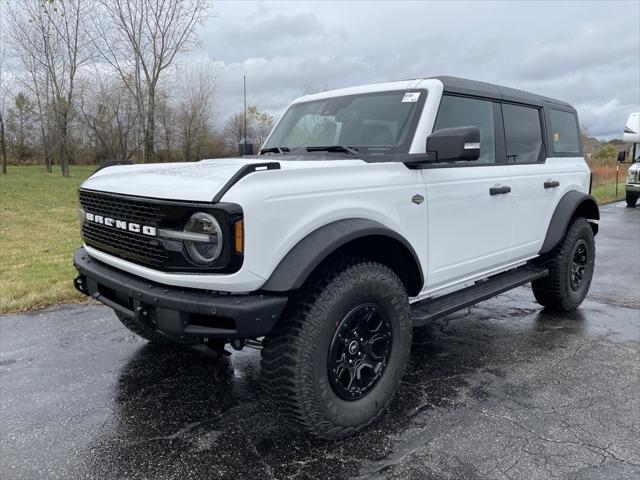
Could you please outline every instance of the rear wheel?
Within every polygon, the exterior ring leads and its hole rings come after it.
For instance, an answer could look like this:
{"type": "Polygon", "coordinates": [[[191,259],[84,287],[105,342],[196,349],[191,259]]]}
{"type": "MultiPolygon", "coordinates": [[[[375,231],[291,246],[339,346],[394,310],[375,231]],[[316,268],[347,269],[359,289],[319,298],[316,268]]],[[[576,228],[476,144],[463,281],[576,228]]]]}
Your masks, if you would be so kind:
{"type": "Polygon", "coordinates": [[[635,208],[639,196],[638,194],[626,193],[626,202],[628,207],[631,208],[635,208]]]}
{"type": "Polygon", "coordinates": [[[118,312],[115,312],[116,316],[125,327],[132,332],[151,343],[159,345],[172,345],[174,342],[162,335],[156,332],[152,327],[139,323],[133,318],[124,315],[118,312]]]}
{"type": "Polygon", "coordinates": [[[541,264],[550,271],[548,276],[532,282],[533,293],[538,303],[549,309],[566,312],[576,309],[583,301],[589,289],[593,274],[595,262],[595,244],[593,231],[588,221],[583,218],[577,218],[570,225],[561,244],[541,259],[541,264]]]}
{"type": "Polygon", "coordinates": [[[265,390],[273,403],[290,419],[314,435],[328,439],[338,439],[359,432],[376,420],[390,403],[403,373],[409,355],[412,332],[408,298],[402,283],[392,270],[381,264],[363,260],[347,259],[332,264],[313,276],[299,295],[291,300],[285,312],[274,329],[264,340],[262,354],[262,372],[265,390]]]}

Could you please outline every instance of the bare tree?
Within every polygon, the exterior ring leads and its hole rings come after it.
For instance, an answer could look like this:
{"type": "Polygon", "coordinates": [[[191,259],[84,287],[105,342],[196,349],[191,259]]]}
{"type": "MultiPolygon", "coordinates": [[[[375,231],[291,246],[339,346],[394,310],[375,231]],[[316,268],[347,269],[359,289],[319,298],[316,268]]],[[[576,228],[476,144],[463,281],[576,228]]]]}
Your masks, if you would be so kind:
{"type": "Polygon", "coordinates": [[[167,89],[164,89],[158,92],[156,108],[157,119],[159,124],[161,140],[165,154],[165,158],[168,162],[173,160],[173,152],[176,134],[176,123],[177,125],[176,110],[173,104],[167,89]]]}
{"type": "MultiPolygon", "coordinates": [[[[272,116],[268,113],[259,111],[256,106],[251,105],[247,107],[246,135],[251,141],[254,146],[254,151],[258,151],[261,147],[272,128],[274,121],[272,116]]],[[[245,126],[244,117],[244,112],[238,112],[229,117],[222,132],[225,146],[228,152],[236,152],[238,144],[244,138],[245,134],[244,130],[245,126]]]]}
{"type": "MultiPolygon", "coordinates": [[[[226,122],[222,132],[223,141],[227,154],[234,155],[238,152],[238,145],[243,138],[244,138],[245,130],[244,112],[237,112],[229,117],[226,122]]],[[[249,122],[249,118],[247,115],[246,129],[247,127],[247,137],[251,139],[251,126],[249,122]]]]}
{"type": "Polygon", "coordinates": [[[7,119],[7,124],[8,128],[13,134],[12,142],[14,153],[14,158],[18,161],[22,161],[28,156],[30,148],[31,133],[34,114],[34,108],[32,103],[28,96],[23,92],[18,92],[15,96],[12,107],[8,110],[7,119]]]}
{"type": "Polygon", "coordinates": [[[204,145],[211,128],[211,120],[216,80],[218,76],[216,65],[210,60],[202,59],[194,63],[187,68],[183,77],[185,86],[184,95],[178,106],[178,119],[183,157],[185,161],[201,160],[204,145]]]}
{"type": "Polygon", "coordinates": [[[50,77],[48,70],[32,55],[27,51],[18,51],[26,75],[23,77],[19,77],[20,82],[34,100],[37,110],[37,121],[40,137],[41,148],[47,173],[52,173],[53,155],[53,144],[55,135],[54,114],[52,104],[52,97],[50,77]]]}
{"type": "Polygon", "coordinates": [[[5,134],[4,111],[3,101],[4,100],[0,99],[0,150],[2,158],[2,174],[7,174],[7,158],[6,143],[5,134]]]}
{"type": "Polygon", "coordinates": [[[109,63],[120,75],[137,99],[141,118],[141,128],[144,139],[144,161],[153,161],[155,149],[156,104],[159,80],[173,63],[177,55],[191,46],[195,40],[195,28],[208,17],[209,0],[98,0],[102,7],[102,13],[94,24],[97,39],[96,44],[105,61],[109,63]]]}
{"type": "Polygon", "coordinates": [[[70,123],[73,110],[75,79],[79,68],[91,58],[89,48],[91,44],[81,21],[91,15],[92,2],[80,0],[58,0],[54,2],[44,2],[37,0],[19,0],[10,12],[11,34],[16,47],[23,52],[19,56],[27,68],[41,67],[46,73],[46,81],[50,86],[52,97],[51,103],[58,140],[57,144],[63,176],[69,176],[69,157],[70,123]]]}
{"type": "Polygon", "coordinates": [[[262,146],[267,137],[273,128],[274,120],[272,115],[266,112],[260,112],[254,107],[252,108],[256,109],[252,112],[248,112],[248,114],[253,116],[253,123],[254,127],[253,132],[253,140],[255,151],[258,151],[262,146]]]}
{"type": "Polygon", "coordinates": [[[134,134],[138,118],[138,113],[135,99],[119,78],[110,78],[103,72],[96,71],[96,74],[91,77],[91,81],[83,82],[81,86],[80,109],[84,122],[89,129],[96,144],[96,158],[101,163],[106,160],[129,160],[139,147],[134,134]]]}
{"type": "Polygon", "coordinates": [[[5,67],[7,59],[6,50],[6,44],[4,36],[5,28],[4,14],[0,20],[0,150],[2,169],[2,174],[7,174],[7,151],[5,131],[6,107],[6,100],[8,96],[7,81],[5,67]]]}

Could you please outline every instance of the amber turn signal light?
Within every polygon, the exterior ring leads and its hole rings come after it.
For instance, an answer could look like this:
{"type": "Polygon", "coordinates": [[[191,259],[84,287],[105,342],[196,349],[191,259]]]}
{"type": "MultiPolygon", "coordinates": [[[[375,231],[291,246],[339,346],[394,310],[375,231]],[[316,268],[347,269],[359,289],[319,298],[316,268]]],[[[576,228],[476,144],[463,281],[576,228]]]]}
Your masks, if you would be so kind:
{"type": "Polygon", "coordinates": [[[244,243],[244,231],[243,220],[239,220],[234,224],[235,238],[235,251],[238,253],[243,253],[244,243]]]}

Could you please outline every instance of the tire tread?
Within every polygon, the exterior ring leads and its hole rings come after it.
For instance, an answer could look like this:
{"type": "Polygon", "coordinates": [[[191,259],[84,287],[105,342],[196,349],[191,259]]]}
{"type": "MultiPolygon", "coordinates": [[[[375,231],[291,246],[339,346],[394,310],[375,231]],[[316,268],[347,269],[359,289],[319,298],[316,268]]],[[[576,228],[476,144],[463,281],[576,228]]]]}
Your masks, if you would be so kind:
{"type": "MultiPolygon", "coordinates": [[[[549,270],[549,275],[543,278],[532,282],[532,289],[537,302],[541,305],[551,310],[566,312],[572,311],[581,303],[582,299],[576,304],[571,298],[568,291],[569,287],[565,272],[567,257],[571,255],[573,246],[586,229],[593,240],[593,232],[589,223],[584,217],[577,217],[569,226],[562,242],[551,251],[538,260],[538,265],[549,270]]],[[[588,292],[589,285],[585,288],[588,292]]]]}
{"type": "Polygon", "coordinates": [[[264,339],[261,362],[263,388],[272,404],[289,420],[298,425],[313,435],[327,439],[340,439],[356,433],[366,428],[377,420],[384,412],[394,396],[389,397],[384,403],[377,414],[361,425],[346,427],[335,425],[323,416],[318,407],[311,389],[313,375],[311,358],[305,348],[305,338],[310,332],[319,331],[326,320],[324,305],[330,304],[335,294],[356,278],[370,278],[375,275],[388,282],[390,277],[396,283],[395,287],[404,289],[400,280],[390,268],[375,262],[348,257],[337,259],[321,268],[291,300],[273,331],[264,339]],[[297,375],[296,365],[301,365],[301,374],[297,375]]]}

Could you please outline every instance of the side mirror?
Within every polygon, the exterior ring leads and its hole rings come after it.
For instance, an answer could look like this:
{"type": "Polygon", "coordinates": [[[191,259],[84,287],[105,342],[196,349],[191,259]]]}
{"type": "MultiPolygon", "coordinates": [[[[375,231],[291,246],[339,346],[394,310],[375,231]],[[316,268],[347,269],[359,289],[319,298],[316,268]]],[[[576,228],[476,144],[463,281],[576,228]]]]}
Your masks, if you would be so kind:
{"type": "Polygon", "coordinates": [[[626,158],[626,151],[619,151],[618,154],[617,158],[618,162],[623,163],[625,162],[626,158]]]}
{"type": "Polygon", "coordinates": [[[429,155],[433,155],[436,162],[460,160],[473,161],[478,159],[480,154],[480,129],[476,126],[465,126],[463,127],[447,128],[435,131],[427,137],[426,146],[426,150],[429,155]]]}

